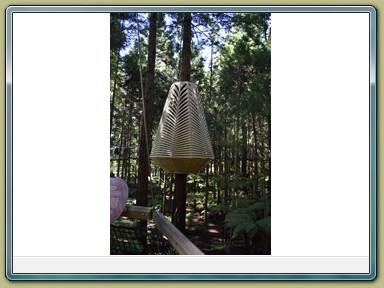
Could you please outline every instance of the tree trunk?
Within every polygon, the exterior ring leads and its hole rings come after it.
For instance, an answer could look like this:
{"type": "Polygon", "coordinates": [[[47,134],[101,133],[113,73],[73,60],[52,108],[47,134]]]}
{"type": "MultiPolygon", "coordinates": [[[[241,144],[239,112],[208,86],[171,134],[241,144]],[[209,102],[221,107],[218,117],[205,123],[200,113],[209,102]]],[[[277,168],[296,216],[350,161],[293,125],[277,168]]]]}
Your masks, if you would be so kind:
{"type": "Polygon", "coordinates": [[[258,170],[258,160],[257,147],[258,149],[257,138],[256,122],[256,118],[254,112],[252,114],[252,124],[254,137],[255,149],[255,153],[254,157],[255,157],[254,161],[255,165],[255,189],[254,187],[255,192],[258,191],[258,185],[259,187],[258,179],[259,175],[258,170]]]}
{"type": "MultiPolygon", "coordinates": [[[[218,139],[217,156],[217,173],[214,174],[222,176],[223,174],[222,154],[222,131],[220,128],[218,135],[218,139]]],[[[223,186],[223,181],[221,176],[218,181],[217,198],[217,204],[221,204],[221,190],[223,186]]]]}
{"type": "Polygon", "coordinates": [[[214,39],[213,32],[212,30],[211,37],[211,42],[210,59],[210,66],[209,64],[210,72],[210,91],[209,89],[210,100],[212,99],[212,95],[213,79],[213,48],[214,44],[213,39],[214,39]]]}
{"type": "Polygon", "coordinates": [[[237,114],[236,121],[235,132],[234,130],[235,145],[233,149],[234,151],[234,169],[235,171],[233,187],[233,202],[236,208],[238,199],[239,191],[239,179],[240,165],[238,157],[239,155],[239,140],[240,116],[241,115],[237,114]]]}
{"type": "Polygon", "coordinates": [[[243,178],[247,177],[247,153],[248,155],[247,148],[247,139],[248,135],[247,130],[247,121],[246,121],[242,123],[242,156],[241,173],[243,178]]]}
{"type": "MultiPolygon", "coordinates": [[[[128,164],[127,160],[128,160],[129,149],[130,143],[129,145],[130,139],[130,130],[132,129],[126,129],[125,134],[125,139],[123,145],[124,146],[121,146],[123,158],[122,171],[122,177],[129,185],[129,183],[127,180],[127,174],[128,164]]],[[[126,102],[128,102],[127,107],[127,114],[128,114],[126,118],[127,119],[127,123],[126,127],[131,127],[131,105],[129,101],[126,102]]]]}
{"type": "Polygon", "coordinates": [[[163,181],[164,185],[163,192],[163,197],[162,212],[164,216],[166,213],[166,204],[167,188],[167,174],[168,173],[164,172],[164,177],[163,181]]]}
{"type": "Polygon", "coordinates": [[[131,139],[132,137],[130,131],[129,133],[128,149],[127,154],[127,164],[126,177],[128,185],[130,184],[131,180],[131,148],[130,150],[131,143],[131,139]]]}
{"type": "Polygon", "coordinates": [[[190,81],[191,75],[191,24],[192,20],[191,17],[191,13],[184,13],[183,30],[183,42],[182,55],[181,76],[181,81],[190,81]]]}
{"type": "MultiPolygon", "coordinates": [[[[172,222],[180,231],[184,233],[185,229],[186,203],[186,174],[176,174],[175,179],[175,192],[172,217],[172,222]]],[[[183,30],[183,43],[182,54],[181,77],[180,81],[190,81],[191,59],[191,13],[184,13],[183,30]]]]}
{"type": "Polygon", "coordinates": [[[267,118],[268,120],[268,150],[269,148],[268,155],[268,160],[269,164],[268,171],[268,178],[269,176],[268,187],[269,191],[271,191],[271,157],[271,114],[268,114],[267,118]]]}
{"type": "MultiPolygon", "coordinates": [[[[226,143],[224,147],[224,213],[227,213],[228,209],[229,201],[228,197],[229,183],[229,165],[228,148],[228,144],[226,143]]],[[[224,128],[224,139],[227,139],[227,130],[228,129],[224,128]]],[[[226,127],[227,123],[226,119],[223,126],[226,127]]]]}
{"type": "MultiPolygon", "coordinates": [[[[127,166],[125,172],[125,179],[127,179],[128,186],[130,184],[131,180],[131,149],[133,134],[131,129],[128,129],[127,146],[127,166]]],[[[128,127],[132,127],[132,112],[133,106],[131,102],[129,100],[128,127]]]]}
{"type": "Polygon", "coordinates": [[[137,205],[142,206],[148,206],[148,178],[150,171],[148,155],[149,156],[150,147],[147,147],[151,141],[152,121],[152,104],[154,80],[155,63],[156,53],[156,35],[157,13],[151,13],[150,18],[148,57],[144,96],[144,105],[142,121],[142,127],[140,135],[139,163],[138,174],[138,184],[137,205]]]}
{"type": "MultiPolygon", "coordinates": [[[[116,55],[116,66],[114,76],[114,83],[112,95],[112,99],[110,109],[110,136],[112,136],[113,118],[114,114],[115,98],[117,86],[118,70],[118,68],[120,60],[119,56],[119,52],[117,50],[116,55]]],[[[110,145],[113,146],[112,137],[110,137],[111,141],[110,145]]]]}
{"type": "Polygon", "coordinates": [[[125,135],[125,127],[124,122],[125,124],[125,119],[126,115],[125,110],[126,109],[125,104],[123,107],[122,122],[121,128],[119,148],[118,155],[118,160],[117,175],[115,176],[123,178],[123,172],[120,173],[121,161],[122,159],[124,163],[124,161],[122,157],[123,153],[123,146],[125,135]]]}
{"type": "Polygon", "coordinates": [[[204,223],[206,230],[208,227],[208,223],[207,219],[208,211],[208,205],[209,187],[209,167],[207,164],[206,171],[206,184],[204,206],[204,223]]]}
{"type": "Polygon", "coordinates": [[[170,211],[172,214],[174,203],[173,199],[174,191],[173,187],[174,181],[173,174],[170,174],[169,177],[170,178],[169,181],[170,182],[169,187],[169,194],[168,211],[170,211]]]}
{"type": "Polygon", "coordinates": [[[187,174],[176,174],[175,181],[175,185],[174,204],[172,208],[172,222],[183,234],[185,231],[185,227],[186,205],[186,184],[187,174]]]}

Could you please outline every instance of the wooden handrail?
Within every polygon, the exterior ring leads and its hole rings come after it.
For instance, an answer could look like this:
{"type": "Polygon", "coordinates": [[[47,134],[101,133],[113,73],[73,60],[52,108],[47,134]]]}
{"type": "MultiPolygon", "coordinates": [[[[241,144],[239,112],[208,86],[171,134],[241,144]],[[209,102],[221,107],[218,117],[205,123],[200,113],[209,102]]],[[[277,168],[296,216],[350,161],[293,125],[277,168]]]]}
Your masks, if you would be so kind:
{"type": "Polygon", "coordinates": [[[149,207],[127,205],[123,212],[121,216],[139,220],[153,220],[156,226],[168,240],[171,244],[178,252],[179,254],[186,255],[206,255],[198,248],[182,233],[162,214],[156,210],[149,207]]]}
{"type": "Polygon", "coordinates": [[[127,205],[121,215],[121,216],[126,217],[133,219],[142,220],[152,220],[152,213],[153,209],[150,207],[137,206],[127,205]]]}
{"type": "Polygon", "coordinates": [[[156,210],[153,210],[153,219],[157,227],[179,253],[183,255],[204,255],[204,253],[198,248],[183,234],[167,219],[161,213],[156,210]]]}

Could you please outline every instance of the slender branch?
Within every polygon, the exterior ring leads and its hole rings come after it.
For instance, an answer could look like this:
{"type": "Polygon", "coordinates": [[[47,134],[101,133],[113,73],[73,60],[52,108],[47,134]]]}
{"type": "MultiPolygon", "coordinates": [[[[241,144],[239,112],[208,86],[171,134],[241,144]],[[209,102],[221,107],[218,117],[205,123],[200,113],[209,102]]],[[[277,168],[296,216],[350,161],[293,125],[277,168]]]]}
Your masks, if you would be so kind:
{"type": "Polygon", "coordinates": [[[200,25],[199,26],[193,23],[192,22],[192,26],[206,37],[206,38],[211,39],[211,37],[210,36],[206,34],[206,31],[207,31],[211,32],[223,40],[223,41],[227,39],[216,32],[216,31],[212,29],[208,29],[205,31],[202,31],[199,27],[200,25]]]}

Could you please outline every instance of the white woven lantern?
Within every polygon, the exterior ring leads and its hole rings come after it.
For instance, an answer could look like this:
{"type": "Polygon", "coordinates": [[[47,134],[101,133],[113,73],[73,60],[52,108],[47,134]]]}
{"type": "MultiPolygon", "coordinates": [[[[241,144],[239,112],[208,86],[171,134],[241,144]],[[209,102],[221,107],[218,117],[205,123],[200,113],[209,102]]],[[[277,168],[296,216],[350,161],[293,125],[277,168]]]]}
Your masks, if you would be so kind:
{"type": "Polygon", "coordinates": [[[195,173],[199,171],[214,158],[208,130],[202,105],[197,85],[187,81],[181,81],[172,84],[166,102],[152,149],[150,157],[154,162],[166,171],[170,173],[182,174],[195,173]]]}

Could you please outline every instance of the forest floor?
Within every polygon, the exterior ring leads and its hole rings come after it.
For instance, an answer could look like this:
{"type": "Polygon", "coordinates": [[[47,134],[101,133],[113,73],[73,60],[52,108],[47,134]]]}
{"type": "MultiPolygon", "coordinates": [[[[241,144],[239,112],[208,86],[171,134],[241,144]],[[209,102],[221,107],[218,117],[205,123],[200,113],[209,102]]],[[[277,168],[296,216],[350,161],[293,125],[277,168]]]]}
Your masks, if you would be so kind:
{"type": "Polygon", "coordinates": [[[204,254],[211,255],[242,255],[246,254],[246,252],[243,241],[236,240],[231,242],[231,249],[226,243],[225,239],[224,216],[218,215],[212,216],[208,216],[207,223],[207,227],[205,227],[204,220],[204,215],[198,212],[194,212],[193,207],[187,207],[187,213],[189,212],[193,215],[187,222],[185,234],[204,254]]]}
{"type": "Polygon", "coordinates": [[[216,218],[212,217],[208,217],[207,222],[207,227],[205,228],[204,220],[204,216],[199,213],[195,213],[194,215],[188,222],[185,233],[190,240],[205,254],[211,255],[224,254],[225,241],[224,235],[224,231],[222,227],[222,221],[216,218]]]}

